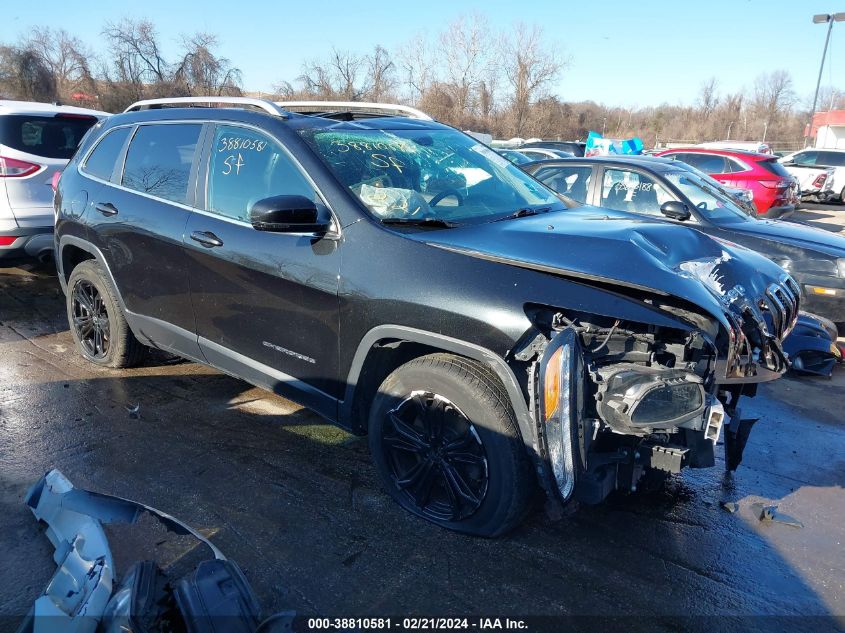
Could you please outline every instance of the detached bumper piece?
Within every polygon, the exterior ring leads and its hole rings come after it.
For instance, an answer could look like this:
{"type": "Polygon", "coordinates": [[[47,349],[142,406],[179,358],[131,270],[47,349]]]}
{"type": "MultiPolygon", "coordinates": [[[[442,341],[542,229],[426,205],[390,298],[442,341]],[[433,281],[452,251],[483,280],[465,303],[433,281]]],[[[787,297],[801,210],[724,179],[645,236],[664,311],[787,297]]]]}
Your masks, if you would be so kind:
{"type": "Polygon", "coordinates": [[[842,353],[837,344],[838,333],[835,324],[829,320],[819,316],[802,312],[793,330],[785,340],[783,346],[791,361],[791,369],[797,373],[818,375],[830,377],[836,364],[842,361],[842,353]]]}
{"type": "Polygon", "coordinates": [[[190,526],[152,507],[122,498],[76,489],[59,470],[51,470],[29,490],[25,501],[37,519],[47,524],[46,534],[55,548],[54,560],[59,568],[19,628],[18,633],[153,633],[179,632],[196,633],[251,633],[258,630],[279,632],[291,630],[293,613],[276,614],[262,625],[260,606],[251,587],[238,566],[226,558],[214,544],[190,526]],[[135,563],[125,574],[118,588],[114,590],[116,576],[113,558],[102,525],[119,523],[132,524],[144,513],[152,515],[171,531],[181,535],[192,535],[209,548],[215,558],[203,562],[192,572],[180,579],[169,579],[153,560],[135,563]]]}

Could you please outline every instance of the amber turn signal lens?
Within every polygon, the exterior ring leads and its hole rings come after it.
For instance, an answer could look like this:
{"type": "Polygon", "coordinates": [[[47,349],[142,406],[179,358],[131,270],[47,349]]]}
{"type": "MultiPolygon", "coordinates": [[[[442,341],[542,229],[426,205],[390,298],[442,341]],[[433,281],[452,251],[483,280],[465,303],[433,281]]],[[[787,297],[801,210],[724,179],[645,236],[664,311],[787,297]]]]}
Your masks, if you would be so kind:
{"type": "Polygon", "coordinates": [[[552,355],[547,364],[545,369],[544,392],[544,415],[546,421],[555,413],[559,405],[560,397],[561,361],[562,348],[558,348],[552,355]]]}

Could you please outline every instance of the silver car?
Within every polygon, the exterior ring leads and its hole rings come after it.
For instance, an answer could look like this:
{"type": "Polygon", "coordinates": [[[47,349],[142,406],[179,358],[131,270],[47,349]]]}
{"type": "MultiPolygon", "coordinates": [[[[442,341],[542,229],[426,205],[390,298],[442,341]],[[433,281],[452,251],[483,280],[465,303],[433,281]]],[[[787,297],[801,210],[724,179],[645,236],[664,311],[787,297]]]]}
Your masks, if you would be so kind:
{"type": "Polygon", "coordinates": [[[26,256],[42,258],[49,256],[53,249],[52,236],[54,222],[52,185],[74,152],[85,133],[108,113],[76,107],[18,101],[0,100],[0,258],[26,256]]]}

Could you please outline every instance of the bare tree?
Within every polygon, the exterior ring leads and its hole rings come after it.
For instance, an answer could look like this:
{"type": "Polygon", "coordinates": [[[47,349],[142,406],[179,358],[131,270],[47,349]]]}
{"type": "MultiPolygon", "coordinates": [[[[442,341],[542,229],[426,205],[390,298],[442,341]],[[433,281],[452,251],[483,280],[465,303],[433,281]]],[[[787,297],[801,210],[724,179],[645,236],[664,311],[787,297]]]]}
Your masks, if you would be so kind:
{"type": "Polygon", "coordinates": [[[366,86],[360,84],[361,74],[366,67],[366,62],[363,57],[333,48],[331,54],[329,63],[331,71],[335,76],[337,83],[337,92],[341,98],[352,101],[362,99],[367,90],[366,86]]]}
{"type": "Polygon", "coordinates": [[[147,20],[133,20],[128,18],[116,23],[107,23],[103,31],[121,78],[137,81],[157,82],[164,83],[168,77],[168,65],[161,52],[156,29],[153,23],[147,20]]]}
{"type": "Polygon", "coordinates": [[[279,99],[291,99],[296,95],[296,91],[292,84],[286,80],[282,80],[272,86],[272,94],[279,99]]]}
{"type": "Polygon", "coordinates": [[[303,90],[307,95],[327,99],[336,98],[335,86],[328,66],[324,63],[315,60],[304,62],[302,66],[302,74],[296,79],[302,84],[303,90]]]}
{"type": "Polygon", "coordinates": [[[215,55],[214,49],[217,45],[216,36],[208,33],[197,33],[191,37],[184,38],[182,44],[183,52],[181,60],[173,74],[173,82],[184,84],[187,92],[194,96],[203,95],[240,95],[241,71],[232,65],[229,59],[215,55]]]}
{"type": "Polygon", "coordinates": [[[7,92],[9,96],[17,99],[35,101],[54,101],[56,97],[56,84],[52,74],[35,51],[27,48],[7,47],[0,47],[0,84],[3,92],[7,92]]]}
{"type": "Polygon", "coordinates": [[[494,46],[491,33],[486,18],[478,13],[470,16],[461,16],[450,24],[438,37],[441,52],[443,56],[445,87],[451,91],[459,116],[476,111],[478,90],[483,79],[489,75],[492,63],[491,56],[494,46]]]}
{"type": "Polygon", "coordinates": [[[361,83],[366,81],[367,59],[353,53],[332,48],[329,57],[324,60],[312,60],[303,64],[302,73],[298,79],[302,84],[304,92],[308,95],[326,99],[341,99],[349,101],[356,101],[361,100],[370,87],[367,83],[361,83]]]}
{"type": "Polygon", "coordinates": [[[526,132],[531,103],[545,94],[550,85],[560,74],[566,65],[557,52],[543,42],[541,29],[537,26],[529,27],[520,23],[516,27],[505,49],[504,72],[511,89],[511,113],[515,135],[521,135],[526,132]]]}
{"type": "Polygon", "coordinates": [[[764,73],[757,77],[753,86],[753,98],[752,105],[763,125],[763,138],[765,138],[767,131],[777,123],[779,117],[786,114],[794,104],[796,99],[790,74],[782,69],[771,73],[764,73]]]}
{"type": "Polygon", "coordinates": [[[41,63],[52,75],[57,95],[61,100],[70,100],[74,92],[81,91],[94,92],[94,84],[89,61],[93,55],[78,38],[71,35],[64,29],[53,30],[47,27],[36,27],[23,44],[23,48],[32,51],[39,59],[41,63]]]}
{"type": "Polygon", "coordinates": [[[400,47],[397,56],[399,69],[402,76],[402,82],[406,87],[406,98],[413,105],[417,105],[428,90],[434,80],[434,63],[429,42],[423,34],[418,34],[404,45],[400,47]]]}
{"type": "Polygon", "coordinates": [[[366,98],[371,101],[383,101],[393,97],[395,86],[395,66],[387,50],[377,44],[372,52],[366,59],[367,72],[369,83],[366,98]]]}
{"type": "Polygon", "coordinates": [[[702,117],[706,120],[712,116],[719,103],[719,98],[717,93],[718,83],[714,76],[702,83],[699,91],[698,102],[702,117]]]}

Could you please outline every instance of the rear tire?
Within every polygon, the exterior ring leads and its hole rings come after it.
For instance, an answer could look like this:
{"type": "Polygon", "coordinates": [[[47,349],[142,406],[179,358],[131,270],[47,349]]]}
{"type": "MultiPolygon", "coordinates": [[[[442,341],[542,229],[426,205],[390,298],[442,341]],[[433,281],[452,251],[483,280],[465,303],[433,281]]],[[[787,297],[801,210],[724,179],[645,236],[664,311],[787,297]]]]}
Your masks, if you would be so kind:
{"type": "Polygon", "coordinates": [[[376,468],[387,491],[403,508],[442,527],[476,536],[495,537],[512,530],[524,517],[535,487],[533,471],[505,390],[493,372],[477,362],[453,355],[438,353],[414,359],[394,370],[383,382],[373,402],[369,417],[369,444],[376,468]]]}
{"type": "Polygon", "coordinates": [[[78,350],[85,359],[98,365],[115,368],[127,368],[139,364],[146,355],[147,348],[137,341],[128,325],[117,298],[117,293],[101,265],[95,260],[85,260],[74,268],[68,280],[66,303],[69,326],[78,350]]]}

